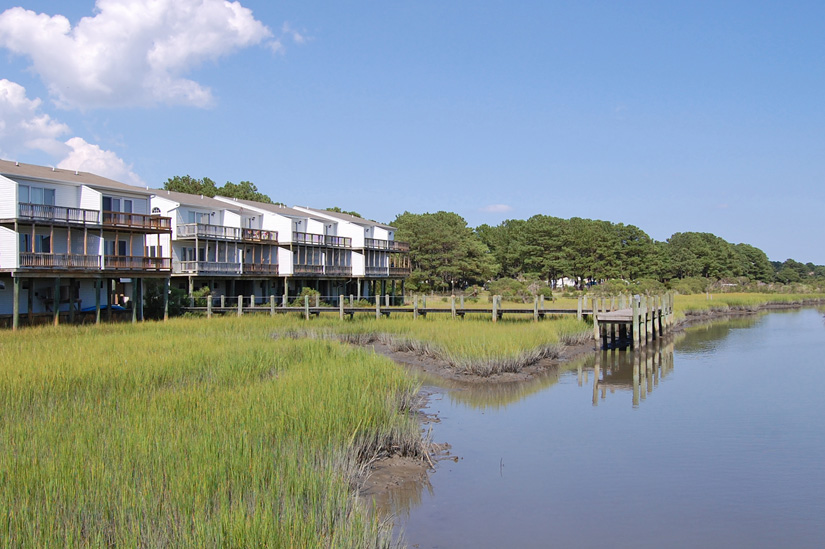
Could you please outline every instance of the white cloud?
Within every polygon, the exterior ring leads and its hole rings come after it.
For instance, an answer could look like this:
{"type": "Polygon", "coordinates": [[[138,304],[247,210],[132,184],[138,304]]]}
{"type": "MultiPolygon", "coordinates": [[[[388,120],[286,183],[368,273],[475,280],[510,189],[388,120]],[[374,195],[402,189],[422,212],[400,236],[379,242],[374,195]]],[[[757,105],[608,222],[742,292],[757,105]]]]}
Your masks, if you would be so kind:
{"type": "Polygon", "coordinates": [[[481,208],[480,211],[490,213],[503,213],[508,212],[514,210],[511,206],[504,204],[491,204],[481,208]]]}
{"type": "MultiPolygon", "coordinates": [[[[220,0],[96,0],[96,15],[83,18],[73,27],[67,18],[61,15],[50,16],[15,7],[0,14],[0,45],[15,53],[31,59],[32,68],[43,80],[59,105],[68,108],[86,108],[163,104],[180,104],[208,107],[213,101],[210,89],[182,76],[207,61],[215,60],[246,47],[269,41],[275,51],[282,47],[265,25],[254,18],[251,11],[239,3],[220,0]]],[[[297,42],[304,37],[288,28],[291,39],[297,42]]]]}
{"type": "Polygon", "coordinates": [[[41,99],[28,99],[25,87],[5,79],[0,79],[0,157],[11,159],[26,151],[35,150],[42,151],[55,156],[65,154],[66,147],[59,138],[70,132],[69,127],[55,120],[40,111],[41,99]]]}
{"type": "Polygon", "coordinates": [[[58,167],[62,169],[86,171],[124,183],[141,186],[146,185],[132,170],[132,166],[127,164],[112,151],[104,150],[97,145],[91,144],[79,137],[74,137],[65,142],[71,150],[68,156],[59,162],[58,167]]]}

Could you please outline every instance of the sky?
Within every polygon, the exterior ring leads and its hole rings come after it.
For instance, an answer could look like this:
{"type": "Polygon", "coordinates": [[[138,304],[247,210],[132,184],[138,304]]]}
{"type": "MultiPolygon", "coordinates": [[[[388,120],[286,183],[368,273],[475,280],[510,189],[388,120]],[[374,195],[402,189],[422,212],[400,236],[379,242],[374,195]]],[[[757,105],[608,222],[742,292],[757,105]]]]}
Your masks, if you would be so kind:
{"type": "Polygon", "coordinates": [[[86,171],[155,189],[176,174],[231,182],[250,181],[276,201],[321,208],[336,206],[387,223],[403,212],[455,211],[473,227],[542,214],[564,218],[581,217],[635,225],[660,242],[681,231],[710,232],[730,242],[755,245],[776,261],[791,259],[825,265],[825,3],[798,1],[591,2],[451,0],[333,2],[257,0],[36,0],[10,4],[0,14],[0,158],[86,171]]]}

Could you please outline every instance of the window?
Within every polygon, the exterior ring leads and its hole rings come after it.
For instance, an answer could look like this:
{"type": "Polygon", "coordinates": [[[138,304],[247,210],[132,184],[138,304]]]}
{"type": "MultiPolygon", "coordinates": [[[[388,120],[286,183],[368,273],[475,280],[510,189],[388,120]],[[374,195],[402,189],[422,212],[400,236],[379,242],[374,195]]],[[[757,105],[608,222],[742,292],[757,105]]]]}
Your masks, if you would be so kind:
{"type": "Polygon", "coordinates": [[[47,205],[55,205],[55,190],[41,187],[32,187],[25,185],[19,185],[18,189],[19,199],[19,203],[27,203],[47,205]]]}
{"type": "Polygon", "coordinates": [[[209,224],[210,220],[210,217],[208,213],[205,213],[193,211],[188,211],[188,223],[192,223],[209,224]]]}
{"type": "Polygon", "coordinates": [[[35,253],[51,253],[51,237],[47,235],[35,235],[35,253]]]}
{"type": "Polygon", "coordinates": [[[112,212],[133,213],[133,200],[129,199],[124,199],[107,196],[103,196],[102,202],[103,210],[112,212]]]}

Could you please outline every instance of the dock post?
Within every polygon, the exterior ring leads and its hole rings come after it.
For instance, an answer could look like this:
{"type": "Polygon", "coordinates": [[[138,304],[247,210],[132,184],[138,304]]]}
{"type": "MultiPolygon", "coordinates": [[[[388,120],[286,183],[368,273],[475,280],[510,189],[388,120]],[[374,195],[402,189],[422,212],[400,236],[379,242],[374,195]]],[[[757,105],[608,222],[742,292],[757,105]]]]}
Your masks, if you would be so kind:
{"type": "Polygon", "coordinates": [[[456,300],[455,302],[456,297],[455,295],[451,295],[451,315],[452,319],[456,319],[456,300]]]}
{"type": "Polygon", "coordinates": [[[465,307],[464,297],[463,293],[460,297],[460,308],[463,310],[465,307]]]}
{"type": "Polygon", "coordinates": [[[390,306],[390,298],[391,298],[390,294],[385,294],[385,307],[389,308],[390,306]]]}
{"type": "Polygon", "coordinates": [[[309,295],[305,295],[304,298],[304,312],[305,320],[309,320],[310,316],[309,305],[309,295]]]}
{"type": "Polygon", "coordinates": [[[497,322],[498,316],[498,296],[493,295],[495,296],[492,296],[492,322],[497,322]]]}
{"type": "Polygon", "coordinates": [[[539,297],[539,305],[540,309],[544,310],[545,308],[545,298],[544,294],[541,294],[539,297]]]}
{"type": "Polygon", "coordinates": [[[210,294],[206,296],[207,304],[207,318],[211,318],[212,316],[212,298],[211,294],[210,294]]]}
{"type": "Polygon", "coordinates": [[[343,294],[339,294],[339,319],[343,321],[344,319],[344,296],[343,294]]]}
{"type": "MultiPolygon", "coordinates": [[[[20,306],[19,302],[20,296],[20,276],[13,276],[13,307],[12,330],[16,331],[19,326],[20,306]]],[[[30,282],[28,290],[30,294],[33,292],[33,286],[30,282]]]]}
{"type": "Polygon", "coordinates": [[[318,295],[317,293],[314,297],[315,304],[313,305],[317,308],[320,307],[320,292],[318,295]]]}
{"type": "Polygon", "coordinates": [[[238,317],[242,316],[243,312],[242,313],[243,303],[243,297],[242,295],[238,295],[237,300],[237,315],[238,317]]]}
{"type": "MultiPolygon", "coordinates": [[[[94,280],[95,304],[95,324],[100,324],[101,286],[103,280],[97,279],[94,280]]],[[[168,288],[166,284],[167,279],[164,279],[164,284],[163,288],[164,294],[164,320],[168,320],[168,288]]]]}
{"type": "Polygon", "coordinates": [[[595,342],[596,340],[597,344],[600,338],[600,334],[598,318],[598,300],[594,298],[593,301],[592,313],[593,317],[594,336],[595,342]]]}
{"type": "Polygon", "coordinates": [[[578,296],[577,313],[577,320],[581,321],[582,319],[583,305],[583,301],[582,296],[578,296]]]}
{"type": "Polygon", "coordinates": [[[270,294],[270,316],[275,316],[276,312],[276,298],[274,294],[270,294]]]}
{"type": "Polygon", "coordinates": [[[640,304],[638,299],[634,296],[632,298],[632,347],[635,351],[639,348],[640,344],[640,337],[639,306],[640,304]]]}
{"type": "Polygon", "coordinates": [[[380,302],[380,295],[376,295],[375,298],[375,311],[376,319],[380,319],[381,315],[380,308],[381,307],[380,302]]]}
{"type": "Polygon", "coordinates": [[[350,307],[354,307],[354,298],[353,294],[350,294],[349,297],[349,301],[350,307]]]}
{"type": "Polygon", "coordinates": [[[415,320],[417,319],[419,315],[418,306],[418,298],[417,294],[412,296],[413,302],[413,319],[415,320]]]}
{"type": "Polygon", "coordinates": [[[538,322],[539,318],[539,300],[538,296],[534,296],[534,310],[533,312],[534,322],[538,322]]]}
{"type": "Polygon", "coordinates": [[[288,294],[285,290],[285,292],[283,295],[282,305],[283,307],[287,307],[288,305],[288,294]]]}

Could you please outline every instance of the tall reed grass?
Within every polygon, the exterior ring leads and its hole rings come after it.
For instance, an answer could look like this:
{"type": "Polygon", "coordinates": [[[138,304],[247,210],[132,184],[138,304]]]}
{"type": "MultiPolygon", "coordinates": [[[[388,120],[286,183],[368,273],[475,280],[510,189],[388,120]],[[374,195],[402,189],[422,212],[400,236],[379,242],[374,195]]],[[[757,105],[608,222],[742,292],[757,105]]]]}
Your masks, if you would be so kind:
{"type": "Polygon", "coordinates": [[[406,410],[417,387],[401,370],[382,357],[333,342],[271,339],[272,318],[179,319],[155,324],[46,328],[0,333],[0,546],[7,547],[228,547],[378,547],[391,545],[389,526],[366,512],[355,496],[352,481],[370,458],[392,452],[414,455],[422,452],[420,427],[406,410]]]}
{"type": "Polygon", "coordinates": [[[718,312],[755,311],[770,305],[799,306],[806,303],[817,302],[825,302],[825,294],[769,294],[747,293],[722,293],[720,294],[708,294],[676,295],[674,302],[674,311],[679,319],[689,315],[701,314],[705,312],[718,312]]]}

